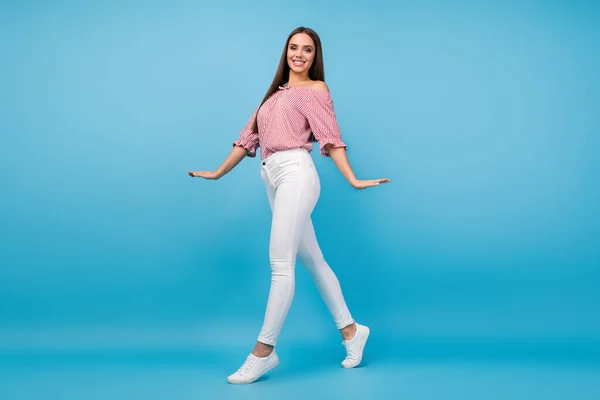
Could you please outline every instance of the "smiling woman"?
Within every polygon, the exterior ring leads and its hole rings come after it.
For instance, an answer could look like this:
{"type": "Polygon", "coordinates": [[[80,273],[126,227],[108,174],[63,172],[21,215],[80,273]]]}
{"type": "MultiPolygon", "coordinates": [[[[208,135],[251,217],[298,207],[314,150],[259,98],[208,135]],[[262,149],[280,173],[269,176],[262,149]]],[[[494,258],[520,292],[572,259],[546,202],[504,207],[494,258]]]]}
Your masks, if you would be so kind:
{"type": "Polygon", "coordinates": [[[322,155],[333,159],[342,174],[355,189],[362,189],[389,182],[387,178],[371,180],[360,180],[355,177],[346,154],[346,145],[342,140],[331,96],[325,81],[321,41],[316,32],[309,28],[299,27],[289,35],[282,53],[278,69],[267,93],[242,130],[229,156],[216,171],[189,171],[189,176],[210,179],[219,179],[230,171],[245,157],[255,157],[257,149],[261,149],[261,176],[264,182],[272,212],[270,244],[270,261],[272,272],[271,286],[263,325],[254,348],[240,368],[227,378],[229,383],[252,383],[279,364],[279,359],[274,349],[294,296],[295,277],[294,272],[297,256],[308,270],[341,333],[347,356],[342,362],[344,369],[359,366],[370,331],[368,327],[355,322],[346,304],[338,279],[324,258],[314,232],[311,215],[320,195],[320,179],[310,154],[314,140],[319,142],[322,155]]]}

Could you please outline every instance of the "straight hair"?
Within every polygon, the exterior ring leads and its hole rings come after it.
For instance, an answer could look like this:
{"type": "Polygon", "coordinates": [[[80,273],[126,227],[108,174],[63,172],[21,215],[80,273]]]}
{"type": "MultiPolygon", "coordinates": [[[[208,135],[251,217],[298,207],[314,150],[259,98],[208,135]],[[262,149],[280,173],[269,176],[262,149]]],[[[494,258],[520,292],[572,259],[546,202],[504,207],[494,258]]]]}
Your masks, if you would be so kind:
{"type": "MultiPolygon", "coordinates": [[[[258,109],[267,101],[269,97],[288,81],[290,70],[287,60],[287,52],[290,40],[295,35],[299,33],[304,33],[310,36],[315,45],[315,54],[313,62],[309,71],[309,79],[316,80],[325,81],[324,67],[321,42],[320,38],[316,32],[309,28],[301,26],[293,30],[289,35],[287,39],[281,55],[279,64],[273,80],[258,109]]],[[[258,122],[257,124],[258,110],[251,129],[252,132],[258,132],[258,122]]],[[[310,140],[315,142],[316,140],[312,132],[310,140]]]]}

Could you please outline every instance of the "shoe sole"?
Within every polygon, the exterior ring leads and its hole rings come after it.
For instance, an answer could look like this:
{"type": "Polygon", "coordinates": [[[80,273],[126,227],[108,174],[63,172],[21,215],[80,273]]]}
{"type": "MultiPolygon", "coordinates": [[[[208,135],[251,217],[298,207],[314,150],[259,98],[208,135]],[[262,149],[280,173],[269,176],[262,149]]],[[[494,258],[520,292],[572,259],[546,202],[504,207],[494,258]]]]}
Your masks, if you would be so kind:
{"type": "Polygon", "coordinates": [[[357,364],[356,365],[348,366],[344,366],[342,363],[342,367],[348,369],[354,368],[358,366],[362,362],[363,354],[365,346],[370,334],[370,328],[365,326],[366,330],[366,332],[364,340],[362,344],[361,343],[360,352],[361,356],[357,364]]]}
{"type": "Polygon", "coordinates": [[[250,381],[236,382],[232,382],[228,380],[230,379],[227,380],[229,384],[239,385],[246,384],[252,384],[266,374],[279,365],[279,360],[275,362],[263,371],[259,376],[254,379],[250,381]]]}

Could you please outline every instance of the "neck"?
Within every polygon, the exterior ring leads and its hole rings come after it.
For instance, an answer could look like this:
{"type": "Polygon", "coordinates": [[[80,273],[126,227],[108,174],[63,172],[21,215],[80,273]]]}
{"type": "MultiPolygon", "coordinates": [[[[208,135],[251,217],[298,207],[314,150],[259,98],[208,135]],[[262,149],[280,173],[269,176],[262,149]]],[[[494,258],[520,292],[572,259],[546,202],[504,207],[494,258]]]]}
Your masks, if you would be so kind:
{"type": "Polygon", "coordinates": [[[290,70],[288,81],[288,86],[292,86],[305,81],[310,81],[310,79],[307,72],[303,74],[298,74],[290,70]]]}

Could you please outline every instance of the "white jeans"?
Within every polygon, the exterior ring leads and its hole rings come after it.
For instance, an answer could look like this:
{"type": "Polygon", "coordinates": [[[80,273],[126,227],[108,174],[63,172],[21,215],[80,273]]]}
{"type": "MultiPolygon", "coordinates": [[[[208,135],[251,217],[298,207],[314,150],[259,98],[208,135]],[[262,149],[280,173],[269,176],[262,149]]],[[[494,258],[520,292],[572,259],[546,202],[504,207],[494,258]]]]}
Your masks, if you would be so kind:
{"type": "Polygon", "coordinates": [[[305,267],[314,281],[339,330],[354,322],[345,302],[338,279],[325,260],[318,244],[311,219],[311,214],[320,196],[320,181],[310,153],[304,149],[292,150],[278,151],[261,162],[261,176],[265,184],[272,214],[269,255],[272,272],[271,285],[263,325],[258,338],[259,342],[275,346],[276,342],[293,299],[295,286],[295,266],[297,256],[305,267]]]}

